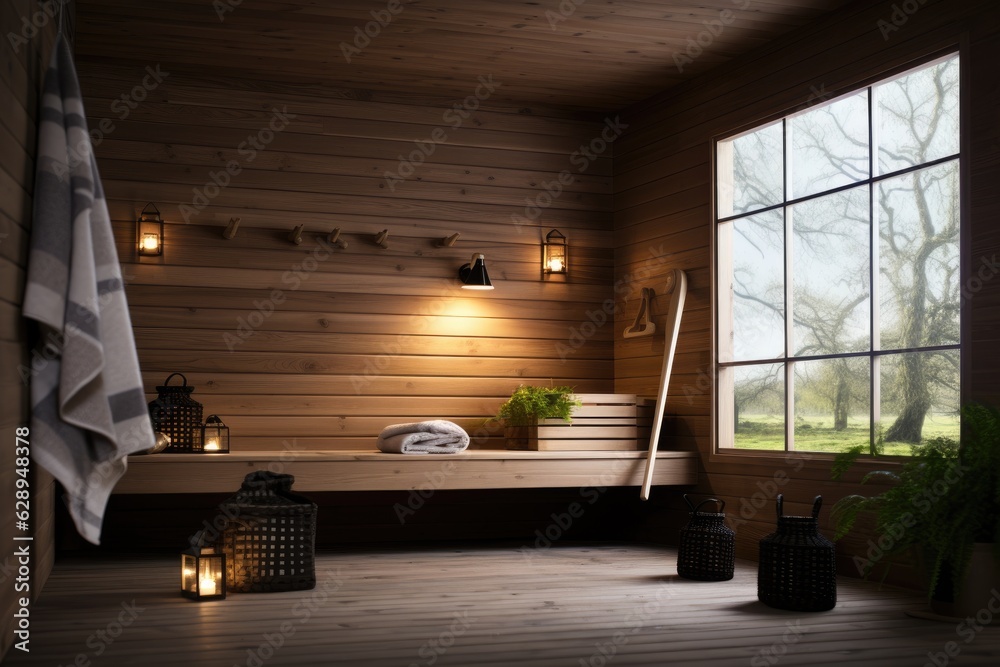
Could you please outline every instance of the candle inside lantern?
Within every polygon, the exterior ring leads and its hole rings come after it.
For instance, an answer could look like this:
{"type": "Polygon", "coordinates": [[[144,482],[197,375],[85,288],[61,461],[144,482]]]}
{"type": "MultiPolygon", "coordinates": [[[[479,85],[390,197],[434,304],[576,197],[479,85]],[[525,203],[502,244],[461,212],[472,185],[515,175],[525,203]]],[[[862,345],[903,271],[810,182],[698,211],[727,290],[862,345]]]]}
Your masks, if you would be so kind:
{"type": "Polygon", "coordinates": [[[215,579],[208,577],[204,577],[200,579],[199,590],[200,596],[213,596],[217,594],[217,585],[215,579]]]}
{"type": "Polygon", "coordinates": [[[151,233],[143,233],[142,244],[143,250],[150,252],[157,252],[159,245],[159,238],[157,234],[151,233]]]}
{"type": "Polygon", "coordinates": [[[218,438],[210,438],[205,441],[204,450],[207,451],[220,451],[220,446],[218,438]]]}
{"type": "Polygon", "coordinates": [[[554,257],[549,260],[549,270],[554,273],[558,273],[563,271],[564,266],[562,258],[558,257],[554,257]]]}
{"type": "Polygon", "coordinates": [[[181,591],[184,596],[197,601],[226,599],[226,555],[213,545],[206,545],[204,531],[198,531],[191,539],[191,546],[181,554],[181,591]]]}

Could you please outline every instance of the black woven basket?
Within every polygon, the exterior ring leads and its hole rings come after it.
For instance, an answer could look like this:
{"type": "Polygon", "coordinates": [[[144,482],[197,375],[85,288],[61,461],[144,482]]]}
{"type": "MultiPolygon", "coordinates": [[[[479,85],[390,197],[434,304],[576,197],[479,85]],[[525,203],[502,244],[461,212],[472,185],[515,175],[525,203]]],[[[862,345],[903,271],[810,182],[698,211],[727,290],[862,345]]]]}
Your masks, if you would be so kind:
{"type": "Polygon", "coordinates": [[[307,499],[292,492],[293,476],[262,471],[247,474],[239,492],[220,505],[220,509],[228,520],[217,545],[226,555],[227,585],[229,592],[276,592],[315,588],[315,543],[317,506],[307,499]]]}
{"type": "Polygon", "coordinates": [[[680,532],[680,544],[678,553],[677,568],[678,575],[687,579],[706,581],[720,581],[732,579],[734,575],[735,559],[735,532],[725,524],[725,502],[714,498],[707,499],[694,506],[686,493],[683,497],[690,510],[690,521],[680,532]],[[699,511],[703,504],[711,502],[719,504],[719,511],[715,513],[699,511]]]}
{"type": "Polygon", "coordinates": [[[170,444],[164,449],[164,453],[199,453],[203,452],[202,433],[202,420],[203,406],[190,396],[195,388],[187,386],[185,375],[173,372],[165,381],[163,386],[156,386],[158,398],[148,404],[153,429],[169,436],[170,444]],[[170,379],[179,375],[183,384],[179,386],[169,386],[170,379]]]}
{"type": "Polygon", "coordinates": [[[817,521],[822,501],[821,495],[815,497],[811,517],[783,516],[783,497],[779,494],[777,498],[777,531],[764,537],[760,542],[758,580],[758,599],[771,607],[799,611],[826,611],[834,608],[836,604],[836,569],[834,544],[819,534],[817,521]]]}

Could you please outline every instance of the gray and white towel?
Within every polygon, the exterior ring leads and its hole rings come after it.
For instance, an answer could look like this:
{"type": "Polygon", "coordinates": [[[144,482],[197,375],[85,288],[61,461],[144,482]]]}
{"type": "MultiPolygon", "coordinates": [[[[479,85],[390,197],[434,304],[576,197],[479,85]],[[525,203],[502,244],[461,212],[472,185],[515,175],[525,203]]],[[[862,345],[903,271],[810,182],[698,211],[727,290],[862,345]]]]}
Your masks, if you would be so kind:
{"type": "Polygon", "coordinates": [[[80,534],[92,543],[99,544],[104,511],[113,488],[126,469],[126,455],[154,447],[155,441],[146,403],[111,224],[91,144],[72,54],[60,33],[45,77],[39,122],[38,149],[29,266],[22,314],[39,322],[41,354],[31,368],[31,449],[34,460],[49,471],[66,489],[66,504],[80,534]]]}
{"type": "Polygon", "coordinates": [[[442,453],[448,454],[461,452],[469,446],[470,438],[466,431],[456,424],[446,420],[433,420],[421,422],[398,424],[385,427],[378,437],[377,446],[380,451],[388,453],[415,454],[442,453]]]}

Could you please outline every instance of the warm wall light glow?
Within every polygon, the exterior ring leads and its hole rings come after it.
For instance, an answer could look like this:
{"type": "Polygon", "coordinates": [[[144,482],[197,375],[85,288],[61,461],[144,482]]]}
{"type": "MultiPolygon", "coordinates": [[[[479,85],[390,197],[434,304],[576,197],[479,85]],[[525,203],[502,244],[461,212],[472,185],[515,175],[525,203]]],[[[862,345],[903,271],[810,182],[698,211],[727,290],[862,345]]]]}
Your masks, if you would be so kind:
{"type": "Polygon", "coordinates": [[[554,257],[549,259],[547,268],[550,273],[564,273],[564,263],[562,258],[554,257]]]}

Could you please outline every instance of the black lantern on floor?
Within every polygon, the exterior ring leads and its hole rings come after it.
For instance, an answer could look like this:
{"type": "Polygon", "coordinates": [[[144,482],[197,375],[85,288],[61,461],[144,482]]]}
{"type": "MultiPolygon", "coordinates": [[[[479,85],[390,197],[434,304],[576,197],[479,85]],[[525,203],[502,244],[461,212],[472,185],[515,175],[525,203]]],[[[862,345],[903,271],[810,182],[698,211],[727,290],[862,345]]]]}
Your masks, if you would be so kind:
{"type": "Polygon", "coordinates": [[[226,581],[226,558],[223,552],[213,547],[203,546],[203,531],[199,531],[192,540],[192,546],[181,553],[181,592],[185,597],[198,601],[220,600],[225,599],[227,590],[226,581]]]}
{"type": "Polygon", "coordinates": [[[206,420],[202,430],[203,434],[202,440],[204,453],[229,453],[229,429],[217,415],[210,415],[206,420]]]}

